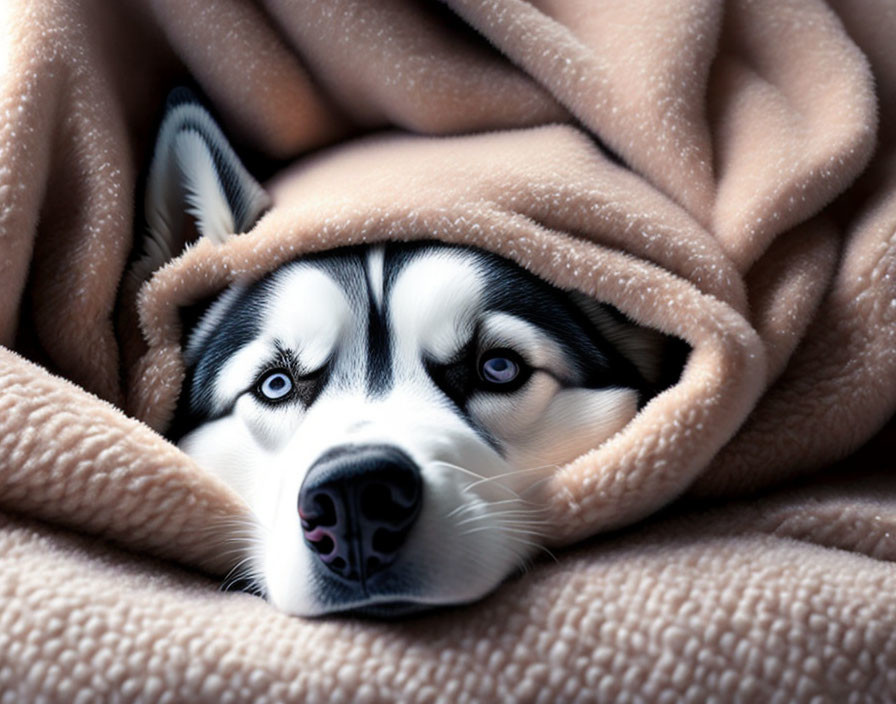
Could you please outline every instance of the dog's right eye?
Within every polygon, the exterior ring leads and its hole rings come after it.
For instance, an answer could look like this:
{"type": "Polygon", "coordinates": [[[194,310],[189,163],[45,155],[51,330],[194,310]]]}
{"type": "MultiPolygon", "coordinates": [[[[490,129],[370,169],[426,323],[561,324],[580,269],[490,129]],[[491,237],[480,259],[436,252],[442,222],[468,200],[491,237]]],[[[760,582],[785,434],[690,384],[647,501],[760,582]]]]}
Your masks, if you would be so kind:
{"type": "Polygon", "coordinates": [[[527,381],[532,371],[520,355],[509,349],[500,348],[491,350],[482,355],[478,364],[478,373],[481,387],[488,391],[499,392],[508,392],[517,390],[527,381]]]}
{"type": "Polygon", "coordinates": [[[292,390],[294,385],[291,377],[285,371],[279,370],[265,375],[260,381],[257,387],[258,392],[262,398],[268,401],[280,401],[286,398],[292,390]]]}

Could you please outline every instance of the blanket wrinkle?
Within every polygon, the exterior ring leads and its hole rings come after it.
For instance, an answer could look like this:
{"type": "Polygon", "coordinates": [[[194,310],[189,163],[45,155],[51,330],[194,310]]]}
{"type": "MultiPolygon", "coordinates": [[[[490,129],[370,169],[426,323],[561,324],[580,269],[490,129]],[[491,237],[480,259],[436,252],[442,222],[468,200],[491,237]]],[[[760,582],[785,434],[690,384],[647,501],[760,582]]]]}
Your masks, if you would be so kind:
{"type": "Polygon", "coordinates": [[[896,374],[896,9],[890,0],[630,0],[447,0],[443,3],[348,0],[126,0],[5,0],[0,11],[0,701],[222,702],[409,701],[832,701],[896,699],[896,503],[892,475],[896,374]],[[608,302],[634,321],[685,341],[691,350],[679,382],[651,400],[626,428],[553,474],[543,487],[557,563],[539,562],[482,602],[397,623],[289,618],[250,595],[218,591],[216,579],[238,563],[248,509],[234,493],[164,439],[184,377],[181,311],[303,254],[352,244],[425,239],[477,246],[502,255],[557,286],[608,302]],[[134,233],[135,208],[164,96],[176,83],[189,83],[205,97],[247,162],[282,168],[265,185],[275,206],[248,231],[217,246],[200,238],[142,283],[126,275],[144,233],[134,233]]]}

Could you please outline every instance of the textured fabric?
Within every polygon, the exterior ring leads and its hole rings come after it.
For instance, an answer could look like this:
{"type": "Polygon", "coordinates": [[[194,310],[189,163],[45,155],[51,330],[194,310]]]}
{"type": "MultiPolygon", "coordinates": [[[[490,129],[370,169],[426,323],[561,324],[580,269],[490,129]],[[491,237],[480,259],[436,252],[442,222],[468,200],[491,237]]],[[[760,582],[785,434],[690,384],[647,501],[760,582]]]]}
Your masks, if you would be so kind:
{"type": "Polygon", "coordinates": [[[6,0],[0,8],[0,507],[7,515],[0,529],[0,690],[8,700],[132,701],[595,700],[834,700],[896,697],[896,602],[892,597],[894,499],[890,460],[876,462],[870,451],[830,470],[884,427],[896,407],[896,6],[886,0],[782,0],[593,3],[588,0],[309,1],[169,0],[6,0]],[[560,470],[544,486],[558,563],[543,562],[480,604],[395,624],[343,619],[310,622],[283,616],[255,597],[218,593],[213,582],[183,568],[223,574],[239,559],[239,526],[245,507],[229,490],[163,439],[183,377],[179,310],[302,253],[357,242],[427,238],[475,244],[505,255],[553,283],[608,301],[637,321],[684,339],[693,348],[680,382],[657,397],[619,434],[560,470]],[[252,164],[288,163],[268,184],[275,206],[254,228],[221,245],[198,241],[139,288],[126,275],[140,178],[167,89],[191,76],[252,164]],[[647,517],[686,494],[674,517],[647,517]],[[560,548],[615,528],[583,548],[560,548]],[[785,481],[801,481],[801,489],[774,489],[785,481]]]}

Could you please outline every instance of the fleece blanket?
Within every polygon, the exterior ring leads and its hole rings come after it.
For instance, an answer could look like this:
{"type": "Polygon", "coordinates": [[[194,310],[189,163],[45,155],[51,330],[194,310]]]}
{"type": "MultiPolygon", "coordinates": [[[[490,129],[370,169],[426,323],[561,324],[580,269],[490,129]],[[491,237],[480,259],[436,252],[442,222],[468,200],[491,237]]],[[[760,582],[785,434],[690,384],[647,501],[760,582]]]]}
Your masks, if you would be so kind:
{"type": "Polygon", "coordinates": [[[896,403],[896,8],[889,0],[641,0],[600,3],[578,0],[317,1],[165,0],[6,0],[0,10],[0,701],[56,701],[859,701],[896,699],[896,506],[891,419],[896,403]],[[350,243],[424,238],[474,244],[504,255],[554,284],[608,301],[634,320],[685,340],[692,349],[679,383],[652,400],[622,432],[556,472],[543,484],[557,562],[541,562],[479,604],[392,624],[344,618],[312,622],[285,616],[252,595],[217,591],[219,580],[240,558],[241,501],[163,438],[183,377],[179,310],[301,254],[350,243]],[[267,175],[274,206],[253,228],[218,245],[200,240],[141,283],[125,275],[141,236],[133,228],[141,181],[166,91],[184,80],[196,83],[247,160],[267,175]]]}

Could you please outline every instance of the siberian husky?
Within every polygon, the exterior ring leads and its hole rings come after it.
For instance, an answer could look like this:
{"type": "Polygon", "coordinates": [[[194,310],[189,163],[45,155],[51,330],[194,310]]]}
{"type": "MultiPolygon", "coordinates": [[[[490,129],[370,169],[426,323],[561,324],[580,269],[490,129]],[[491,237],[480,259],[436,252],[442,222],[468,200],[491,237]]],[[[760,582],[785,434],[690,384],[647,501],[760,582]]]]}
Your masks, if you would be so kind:
{"type": "MultiPolygon", "coordinates": [[[[477,600],[537,554],[547,532],[538,487],[551,472],[621,430],[651,396],[670,383],[668,339],[632,324],[614,310],[577,293],[557,289],[502,257],[473,248],[422,241],[359,246],[306,256],[282,266],[255,283],[229,287],[197,317],[185,336],[186,379],[172,438],[202,466],[221,477],[245,499],[253,515],[242,574],[278,608],[309,617],[343,610],[385,615],[477,600]]],[[[159,134],[148,182],[145,207],[149,241],[141,267],[148,271],[178,248],[177,233],[189,217],[202,237],[222,238],[248,229],[267,206],[266,194],[245,169],[208,113],[194,100],[180,94],[172,100],[159,134]]]]}

